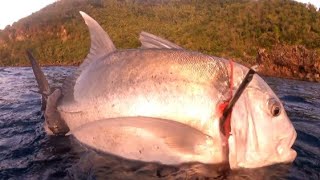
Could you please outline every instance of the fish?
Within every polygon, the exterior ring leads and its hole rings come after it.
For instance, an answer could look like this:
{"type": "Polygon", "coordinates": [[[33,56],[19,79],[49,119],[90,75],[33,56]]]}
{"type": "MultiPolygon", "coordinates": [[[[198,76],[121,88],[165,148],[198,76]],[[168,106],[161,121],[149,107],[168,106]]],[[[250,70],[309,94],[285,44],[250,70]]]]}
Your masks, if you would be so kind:
{"type": "MultiPolygon", "coordinates": [[[[38,81],[45,106],[45,128],[48,133],[56,135],[71,135],[75,137],[82,143],[105,152],[118,155],[119,151],[113,152],[112,146],[104,146],[102,141],[93,142],[91,138],[105,137],[109,135],[103,130],[110,130],[108,126],[112,127],[112,133],[116,136],[128,136],[135,141],[147,139],[152,136],[154,141],[165,142],[163,134],[173,134],[182,141],[189,132],[190,147],[196,148],[198,143],[202,144],[207,137],[212,138],[207,142],[212,142],[214,146],[206,146],[203,157],[214,149],[213,158],[197,158],[185,159],[182,151],[174,151],[165,143],[160,145],[167,148],[163,153],[167,152],[168,156],[163,156],[156,152],[150,158],[119,153],[127,158],[157,161],[166,164],[197,161],[204,163],[209,163],[206,159],[211,159],[210,163],[220,163],[227,161],[232,169],[243,168],[256,168],[278,163],[292,163],[298,154],[291,148],[297,136],[296,132],[280,100],[264,80],[257,74],[251,74],[251,79],[243,86],[250,69],[231,60],[208,55],[198,52],[187,50],[165,39],[146,32],[141,32],[139,39],[142,44],[140,48],[120,50],[115,47],[109,36],[97,22],[84,12],[80,12],[90,32],[91,48],[86,58],[73,74],[66,78],[61,88],[51,89],[45,79],[34,58],[29,53],[29,58],[38,81]],[[230,107],[225,121],[221,122],[225,108],[236,95],[237,99],[230,107]],[[132,129],[127,131],[115,121],[125,121],[132,129]],[[175,159],[184,159],[180,161],[166,158],[171,155],[175,155],[175,159]],[[171,121],[165,129],[163,125],[163,121],[171,121]],[[176,132],[172,131],[173,127],[180,130],[176,132]],[[155,127],[163,128],[155,131],[155,127]],[[237,93],[240,88],[242,93],[237,93]],[[135,133],[141,131],[140,135],[135,133]]],[[[137,150],[138,146],[123,146],[129,142],[124,139],[117,143],[123,144],[122,148],[137,150]]],[[[149,153],[154,152],[148,148],[149,153]]]]}

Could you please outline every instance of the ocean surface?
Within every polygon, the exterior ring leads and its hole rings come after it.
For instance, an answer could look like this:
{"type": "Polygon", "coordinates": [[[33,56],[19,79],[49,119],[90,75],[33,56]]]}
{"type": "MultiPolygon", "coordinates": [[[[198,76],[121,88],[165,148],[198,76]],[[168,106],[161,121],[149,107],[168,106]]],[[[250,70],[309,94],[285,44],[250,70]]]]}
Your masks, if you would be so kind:
{"type": "MultiPolygon", "coordinates": [[[[115,156],[99,154],[80,145],[71,137],[61,137],[47,136],[43,129],[44,118],[41,109],[41,100],[31,68],[27,67],[16,68],[6,67],[0,67],[0,179],[160,179],[253,179],[320,179],[320,84],[307,82],[275,78],[264,78],[284,103],[287,113],[296,129],[298,135],[293,147],[298,153],[296,160],[290,165],[280,164],[262,168],[233,171],[229,170],[222,165],[186,164],[178,166],[167,166],[154,163],[146,163],[126,160],[115,156]]],[[[48,78],[51,85],[59,87],[67,75],[74,71],[75,67],[45,67],[44,71],[48,78]]]]}

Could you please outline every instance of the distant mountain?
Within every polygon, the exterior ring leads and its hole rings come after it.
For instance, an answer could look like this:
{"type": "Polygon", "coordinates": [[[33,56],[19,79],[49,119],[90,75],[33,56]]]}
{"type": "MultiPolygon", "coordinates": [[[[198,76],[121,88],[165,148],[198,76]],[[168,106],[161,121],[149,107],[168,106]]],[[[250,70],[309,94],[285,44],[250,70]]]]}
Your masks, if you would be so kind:
{"type": "Polygon", "coordinates": [[[253,64],[260,48],[270,50],[276,45],[301,45],[320,54],[320,12],[313,6],[306,6],[291,0],[160,0],[61,0],[27,17],[0,31],[0,66],[28,65],[25,55],[25,49],[32,49],[36,57],[40,60],[42,65],[72,65],[81,63],[89,48],[89,37],[87,28],[79,13],[80,10],[85,12],[97,20],[108,33],[118,48],[134,48],[139,47],[138,34],[143,30],[165,38],[183,47],[209,54],[231,58],[249,64],[253,64]]]}

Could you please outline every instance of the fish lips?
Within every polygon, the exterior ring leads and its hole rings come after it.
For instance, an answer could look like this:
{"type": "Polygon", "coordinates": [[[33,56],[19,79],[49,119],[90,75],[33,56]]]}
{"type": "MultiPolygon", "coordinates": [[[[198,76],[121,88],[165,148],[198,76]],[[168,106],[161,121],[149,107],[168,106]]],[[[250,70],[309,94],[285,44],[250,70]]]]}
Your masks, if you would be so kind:
{"type": "Polygon", "coordinates": [[[235,134],[231,134],[228,140],[229,150],[229,164],[231,169],[246,168],[256,168],[266,166],[277,163],[290,163],[294,161],[297,155],[297,153],[292,147],[296,139],[297,135],[295,129],[290,135],[286,137],[281,139],[275,148],[274,153],[271,153],[271,156],[268,156],[268,158],[259,157],[260,152],[254,153],[255,152],[250,153],[250,157],[245,157],[248,156],[247,149],[247,140],[243,137],[239,137],[235,134]]]}
{"type": "Polygon", "coordinates": [[[297,134],[295,130],[294,130],[290,136],[286,137],[281,139],[276,149],[278,156],[280,162],[289,163],[294,161],[297,155],[297,153],[292,147],[297,137],[297,134]]]}

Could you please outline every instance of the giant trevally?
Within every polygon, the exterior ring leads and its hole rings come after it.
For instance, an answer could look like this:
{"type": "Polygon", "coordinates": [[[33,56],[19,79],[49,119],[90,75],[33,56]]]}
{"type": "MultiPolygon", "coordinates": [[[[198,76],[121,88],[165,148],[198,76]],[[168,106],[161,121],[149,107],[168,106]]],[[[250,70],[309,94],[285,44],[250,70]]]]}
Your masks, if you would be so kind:
{"type": "Polygon", "coordinates": [[[184,49],[173,43],[151,34],[144,32],[140,33],[141,48],[137,49],[117,50],[109,37],[95,20],[84,13],[80,12],[89,28],[91,41],[91,48],[89,54],[77,70],[63,82],[63,86],[59,89],[51,90],[40,69],[30,55],[31,62],[46,106],[45,115],[47,128],[54,134],[72,134],[82,143],[105,152],[123,156],[127,158],[148,161],[156,161],[166,164],[171,164],[196,161],[206,163],[218,163],[229,161],[231,168],[252,168],[264,166],[276,163],[291,162],[296,158],[296,152],[291,148],[296,138],[296,132],[286,113],[280,100],[262,78],[258,75],[254,74],[250,83],[242,86],[247,79],[248,68],[226,59],[215,57],[184,49]],[[125,137],[117,142],[111,141],[107,132],[114,136],[132,137],[127,140],[146,142],[159,141],[153,145],[162,147],[163,151],[153,151],[151,147],[146,145],[142,155],[129,155],[119,151],[126,149],[126,152],[135,152],[139,149],[135,144],[129,147],[125,137]],[[221,121],[226,105],[231,110],[226,121],[221,121]],[[109,141],[98,140],[93,142],[93,138],[105,138],[109,141]],[[112,149],[112,142],[116,143],[119,149],[112,149]],[[199,151],[194,150],[200,147],[204,148],[199,151]],[[186,143],[180,141],[185,139],[186,143]],[[214,158],[204,158],[210,156],[214,158]]]}

